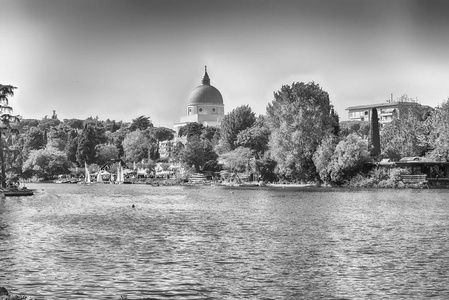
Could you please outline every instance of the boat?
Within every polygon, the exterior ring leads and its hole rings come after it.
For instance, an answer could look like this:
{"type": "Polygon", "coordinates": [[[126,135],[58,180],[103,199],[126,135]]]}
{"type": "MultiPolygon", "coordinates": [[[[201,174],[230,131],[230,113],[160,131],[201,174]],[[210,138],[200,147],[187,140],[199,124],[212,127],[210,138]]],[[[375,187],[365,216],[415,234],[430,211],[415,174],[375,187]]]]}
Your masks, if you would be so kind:
{"type": "Polygon", "coordinates": [[[123,184],[124,182],[124,173],[122,165],[119,163],[117,170],[117,174],[116,181],[117,184],[123,184]]]}
{"type": "Polygon", "coordinates": [[[85,183],[86,185],[90,185],[91,183],[91,178],[90,173],[87,166],[87,164],[85,161],[85,183]]]}
{"type": "Polygon", "coordinates": [[[21,188],[23,189],[6,189],[1,191],[2,194],[7,197],[12,197],[17,196],[15,197],[22,196],[30,196],[34,195],[34,191],[26,188],[21,188]]]}

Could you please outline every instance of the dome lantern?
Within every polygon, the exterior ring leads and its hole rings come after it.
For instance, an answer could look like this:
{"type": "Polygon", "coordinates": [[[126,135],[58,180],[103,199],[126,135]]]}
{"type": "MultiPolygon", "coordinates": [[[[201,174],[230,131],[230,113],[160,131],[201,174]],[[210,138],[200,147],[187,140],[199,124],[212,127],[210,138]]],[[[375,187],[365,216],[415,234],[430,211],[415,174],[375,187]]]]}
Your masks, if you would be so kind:
{"type": "Polygon", "coordinates": [[[202,79],[202,84],[205,85],[210,85],[210,79],[207,72],[207,66],[205,66],[205,72],[202,79]]]}

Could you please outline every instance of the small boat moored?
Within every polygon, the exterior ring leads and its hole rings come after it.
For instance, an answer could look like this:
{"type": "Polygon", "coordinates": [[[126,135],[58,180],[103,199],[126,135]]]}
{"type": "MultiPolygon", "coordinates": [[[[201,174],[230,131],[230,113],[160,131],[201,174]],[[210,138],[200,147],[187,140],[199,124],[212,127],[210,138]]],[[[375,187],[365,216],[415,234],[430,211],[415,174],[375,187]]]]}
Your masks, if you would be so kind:
{"type": "Polygon", "coordinates": [[[26,188],[22,188],[24,189],[5,189],[1,191],[0,192],[1,193],[5,196],[8,197],[13,197],[26,196],[30,196],[34,195],[34,191],[26,188]]]}

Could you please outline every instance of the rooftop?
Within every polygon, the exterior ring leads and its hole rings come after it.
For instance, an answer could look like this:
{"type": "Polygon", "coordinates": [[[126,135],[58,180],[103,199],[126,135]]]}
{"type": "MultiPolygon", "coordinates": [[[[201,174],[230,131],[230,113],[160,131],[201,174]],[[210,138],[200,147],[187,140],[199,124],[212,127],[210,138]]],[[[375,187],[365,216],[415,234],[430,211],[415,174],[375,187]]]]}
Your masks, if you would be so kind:
{"type": "Polygon", "coordinates": [[[385,102],[387,103],[368,104],[367,105],[353,106],[346,108],[346,110],[355,110],[368,109],[385,107],[389,107],[396,106],[400,104],[411,105],[420,105],[419,103],[415,102],[385,102]]]}

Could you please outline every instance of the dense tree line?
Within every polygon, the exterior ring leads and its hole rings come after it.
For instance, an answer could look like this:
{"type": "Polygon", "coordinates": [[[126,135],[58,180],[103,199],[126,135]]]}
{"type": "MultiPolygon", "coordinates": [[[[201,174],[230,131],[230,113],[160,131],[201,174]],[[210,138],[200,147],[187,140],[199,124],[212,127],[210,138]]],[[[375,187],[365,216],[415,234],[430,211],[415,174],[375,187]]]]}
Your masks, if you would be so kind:
{"type": "Polygon", "coordinates": [[[12,126],[12,130],[3,132],[3,148],[9,177],[15,176],[30,177],[34,175],[40,177],[51,177],[85,165],[102,165],[112,160],[120,158],[129,163],[135,162],[152,165],[159,161],[181,164],[187,169],[197,172],[227,170],[231,172],[246,172],[258,174],[264,181],[287,180],[293,182],[318,181],[334,184],[344,184],[363,170],[366,162],[388,158],[395,161],[407,156],[420,156],[439,161],[449,161],[449,99],[434,109],[419,105],[401,105],[390,123],[379,126],[377,119],[377,109],[372,112],[373,122],[340,122],[327,93],[318,84],[301,82],[283,86],[274,93],[273,101],[268,104],[266,114],[258,116],[246,105],[235,108],[224,117],[220,128],[203,126],[197,123],[191,123],[181,128],[175,140],[173,130],[161,127],[154,127],[149,117],[140,116],[128,123],[108,119],[104,121],[92,117],[85,120],[71,119],[59,120],[55,117],[38,120],[26,119],[12,126]],[[171,149],[170,158],[161,159],[159,146],[162,141],[168,141],[171,149]]]}

